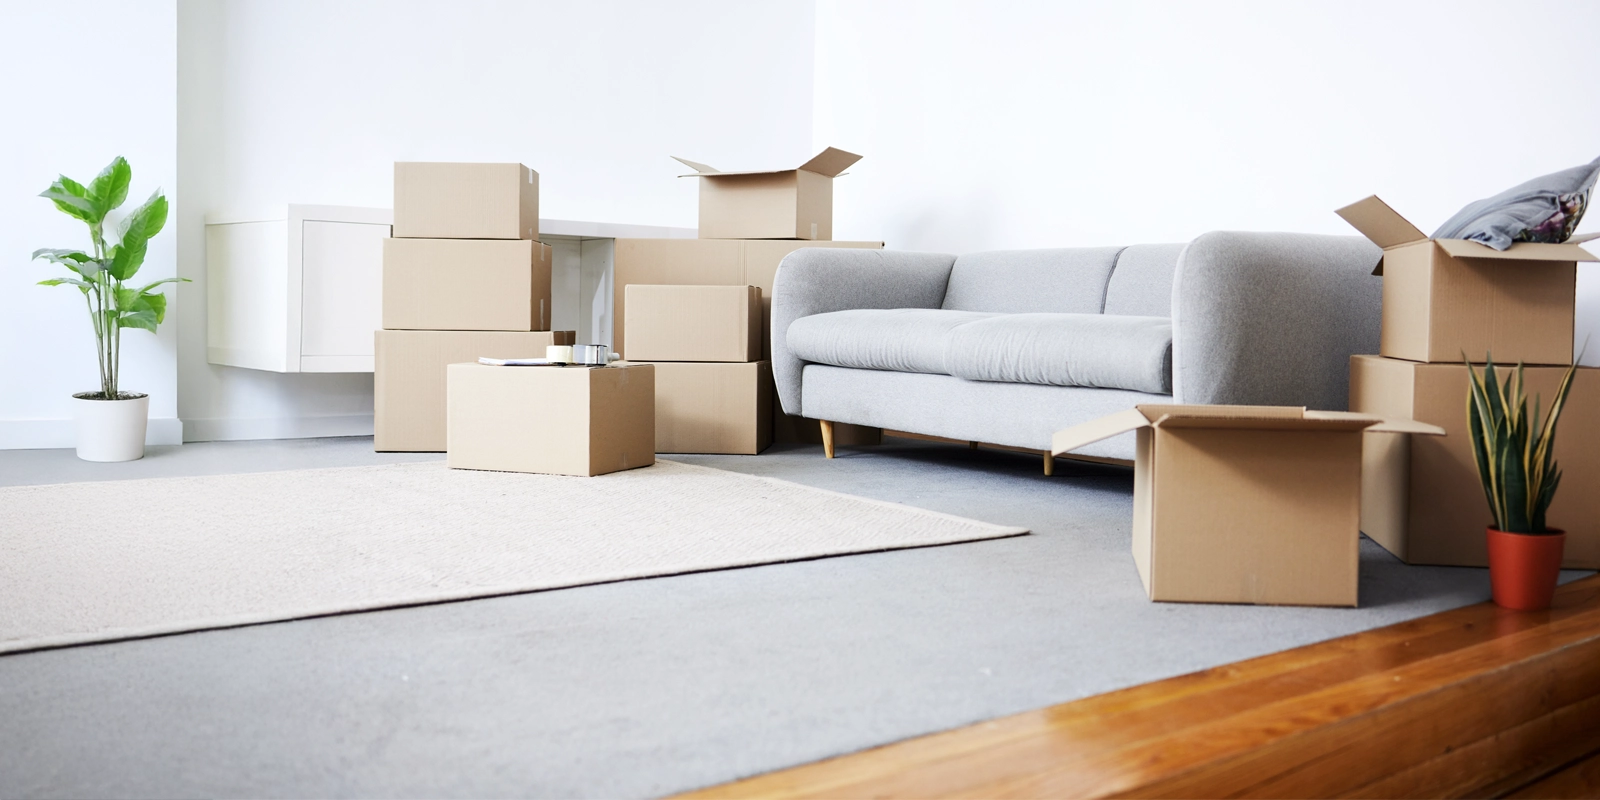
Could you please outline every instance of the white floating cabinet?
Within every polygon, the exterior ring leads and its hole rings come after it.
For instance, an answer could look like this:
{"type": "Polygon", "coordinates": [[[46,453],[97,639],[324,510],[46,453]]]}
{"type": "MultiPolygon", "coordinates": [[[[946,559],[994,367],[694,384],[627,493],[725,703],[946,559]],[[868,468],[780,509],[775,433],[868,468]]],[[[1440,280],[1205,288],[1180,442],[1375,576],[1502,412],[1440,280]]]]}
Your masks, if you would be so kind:
{"type": "Polygon", "coordinates": [[[207,349],[209,363],[286,373],[373,372],[375,330],[381,327],[382,240],[391,234],[391,209],[304,205],[289,205],[264,214],[213,214],[206,217],[207,349]]]}

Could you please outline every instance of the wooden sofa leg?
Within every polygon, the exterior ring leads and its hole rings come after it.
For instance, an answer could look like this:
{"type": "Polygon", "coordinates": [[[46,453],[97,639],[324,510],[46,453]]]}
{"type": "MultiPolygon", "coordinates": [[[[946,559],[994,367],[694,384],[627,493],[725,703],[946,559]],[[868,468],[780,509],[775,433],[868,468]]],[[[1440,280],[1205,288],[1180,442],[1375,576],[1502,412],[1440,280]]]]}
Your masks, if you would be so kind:
{"type": "Polygon", "coordinates": [[[820,420],[820,428],[825,457],[831,459],[835,457],[833,422],[825,420],[820,420]]]}
{"type": "Polygon", "coordinates": [[[1043,455],[1043,472],[1045,476],[1053,476],[1054,460],[1054,455],[1046,451],[1043,455]]]}
{"type": "Polygon", "coordinates": [[[969,449],[975,450],[979,448],[979,443],[975,441],[969,441],[969,449]]]}

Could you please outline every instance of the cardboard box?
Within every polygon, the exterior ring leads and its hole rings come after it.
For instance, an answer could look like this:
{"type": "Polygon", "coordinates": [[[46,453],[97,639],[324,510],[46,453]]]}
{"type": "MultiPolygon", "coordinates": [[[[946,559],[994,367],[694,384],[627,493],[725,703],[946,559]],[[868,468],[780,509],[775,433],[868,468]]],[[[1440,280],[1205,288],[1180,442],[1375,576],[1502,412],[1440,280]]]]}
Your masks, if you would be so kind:
{"type": "Polygon", "coordinates": [[[385,329],[544,331],[550,329],[552,293],[552,247],[531,240],[390,239],[383,240],[382,324],[385,329]]]}
{"type": "Polygon", "coordinates": [[[496,367],[471,362],[448,365],[448,466],[452,468],[593,476],[655,464],[654,369],[649,365],[615,365],[604,367],[496,367]]]}
{"type": "Polygon", "coordinates": [[[625,287],[627,321],[625,327],[633,332],[631,359],[642,361],[706,362],[752,362],[761,358],[762,309],[761,290],[754,286],[723,286],[630,284],[625,287]]]}
{"type": "Polygon", "coordinates": [[[831,240],[832,180],[862,157],[830,147],[798,168],[768,171],[723,172],[706,165],[674,157],[696,171],[683,177],[700,177],[699,210],[699,237],[705,239],[782,239],[831,240]]]}
{"type": "Polygon", "coordinates": [[[780,262],[790,253],[803,247],[833,247],[863,249],[882,249],[883,242],[814,242],[787,240],[641,239],[616,239],[614,246],[613,349],[627,357],[632,357],[625,348],[626,287],[633,284],[757,286],[762,292],[762,359],[770,358],[770,310],[773,282],[780,262]]]}
{"type": "Polygon", "coordinates": [[[769,361],[743,363],[651,362],[656,369],[655,448],[657,453],[734,454],[756,455],[772,443],[774,389],[769,361]]]}
{"type": "Polygon", "coordinates": [[[394,167],[394,213],[393,236],[403,238],[505,239],[539,239],[539,210],[538,173],[519,163],[465,163],[395,162],[394,167]]]}
{"type": "Polygon", "coordinates": [[[1052,451],[1057,455],[1130,430],[1137,431],[1132,548],[1139,575],[1150,598],[1159,601],[1355,606],[1358,600],[1358,557],[1363,429],[1441,434],[1440,429],[1406,420],[1389,421],[1373,416],[1289,407],[1241,406],[1140,405],[1133,409],[1054,433],[1052,451]]]}
{"type": "MultiPolygon", "coordinates": [[[[1426,364],[1359,354],[1351,358],[1350,409],[1387,417],[1407,417],[1443,428],[1447,436],[1414,439],[1376,432],[1365,435],[1362,531],[1407,563],[1482,567],[1487,565],[1485,528],[1493,522],[1477,471],[1467,425],[1468,373],[1464,364],[1426,364]]],[[[1547,524],[1567,531],[1564,566],[1569,568],[1600,569],[1600,466],[1600,368],[1579,368],[1557,428],[1554,455],[1564,475],[1547,515],[1547,524]]],[[[1547,408],[1567,367],[1527,367],[1524,374],[1528,397],[1542,397],[1541,407],[1547,408]]],[[[1512,367],[1496,368],[1502,378],[1511,373],[1512,367]]]]}
{"type": "Polygon", "coordinates": [[[1375,196],[1338,210],[1338,214],[1384,251],[1376,273],[1384,276],[1380,355],[1422,362],[1461,362],[1464,355],[1479,364],[1490,354],[1499,363],[1570,364],[1573,360],[1577,262],[1598,260],[1577,244],[1516,243],[1503,252],[1469,240],[1432,240],[1375,196]]]}
{"type": "Polygon", "coordinates": [[[575,343],[573,331],[517,332],[434,331],[379,330],[375,334],[375,361],[374,384],[375,425],[374,449],[380,452],[443,452],[446,448],[446,366],[451,363],[476,361],[479,357],[515,358],[544,356],[547,345],[575,343]]]}

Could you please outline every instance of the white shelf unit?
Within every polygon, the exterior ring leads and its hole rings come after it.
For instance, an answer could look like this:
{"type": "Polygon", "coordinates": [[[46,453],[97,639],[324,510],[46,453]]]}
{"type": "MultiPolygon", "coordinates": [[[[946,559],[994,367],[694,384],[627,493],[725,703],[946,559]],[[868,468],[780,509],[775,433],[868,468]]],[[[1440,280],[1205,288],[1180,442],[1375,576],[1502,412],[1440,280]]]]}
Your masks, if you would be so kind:
{"type": "Polygon", "coordinates": [[[207,357],[212,364],[287,373],[373,372],[374,331],[381,326],[382,240],[390,236],[392,216],[390,209],[307,205],[289,205],[260,214],[213,214],[206,217],[207,313],[207,357]]]}
{"type": "MultiPolygon", "coordinates": [[[[381,327],[382,240],[391,235],[391,209],[303,205],[291,205],[262,214],[212,214],[206,220],[208,362],[213,364],[279,372],[373,372],[374,331],[381,327]]],[[[576,331],[580,343],[612,343],[612,257],[615,238],[696,238],[697,229],[548,219],[540,219],[540,239],[553,247],[552,328],[576,331]]]]}

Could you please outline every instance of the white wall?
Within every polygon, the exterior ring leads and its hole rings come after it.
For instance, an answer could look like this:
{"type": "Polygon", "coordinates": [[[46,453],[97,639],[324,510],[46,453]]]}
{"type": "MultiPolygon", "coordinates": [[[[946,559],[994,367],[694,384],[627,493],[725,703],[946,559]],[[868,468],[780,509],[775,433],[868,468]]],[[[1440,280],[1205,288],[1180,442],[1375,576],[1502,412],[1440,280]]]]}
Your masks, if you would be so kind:
{"type": "Polygon", "coordinates": [[[184,287],[179,407],[191,439],[371,432],[371,375],[281,375],[208,365],[205,360],[203,217],[208,212],[296,203],[390,206],[395,160],[521,161],[541,173],[542,217],[692,227],[696,218],[696,187],[668,155],[681,155],[727,167],[797,164],[811,155],[813,8],[809,0],[778,2],[492,2],[231,0],[180,0],[180,168],[187,203],[180,222],[180,272],[196,281],[184,287]]]}
{"type": "MultiPolygon", "coordinates": [[[[1539,175],[1600,156],[1600,105],[1595,102],[1594,30],[1600,29],[1600,4],[1589,0],[1535,3],[1281,2],[1063,2],[1059,0],[874,2],[818,0],[814,145],[835,144],[867,156],[835,188],[835,235],[840,239],[886,238],[891,247],[944,251],[1185,241],[1212,229],[1354,233],[1332,210],[1376,192],[1427,232],[1466,203],[1539,175]]],[[[1600,267],[1582,270],[1579,340],[1593,332],[1586,363],[1600,365],[1600,267]]],[[[1591,213],[1581,230],[1600,230],[1599,211],[1591,213]]]]}
{"type": "MultiPolygon", "coordinates": [[[[41,247],[89,248],[87,228],[37,196],[60,172],[86,183],[119,153],[132,162],[133,181],[126,211],[162,187],[175,212],[184,208],[176,194],[175,0],[93,0],[68,4],[4,0],[0,10],[0,107],[6,110],[0,130],[0,296],[7,298],[0,319],[0,449],[73,446],[71,393],[99,389],[94,340],[83,297],[71,287],[38,287],[36,281],[66,273],[44,262],[29,262],[29,253],[41,247]]],[[[178,443],[182,434],[177,418],[176,327],[171,314],[157,336],[137,329],[123,332],[122,389],[150,394],[150,443],[178,443]]],[[[151,280],[175,275],[175,235],[169,229],[152,241],[140,277],[151,280]]]]}

